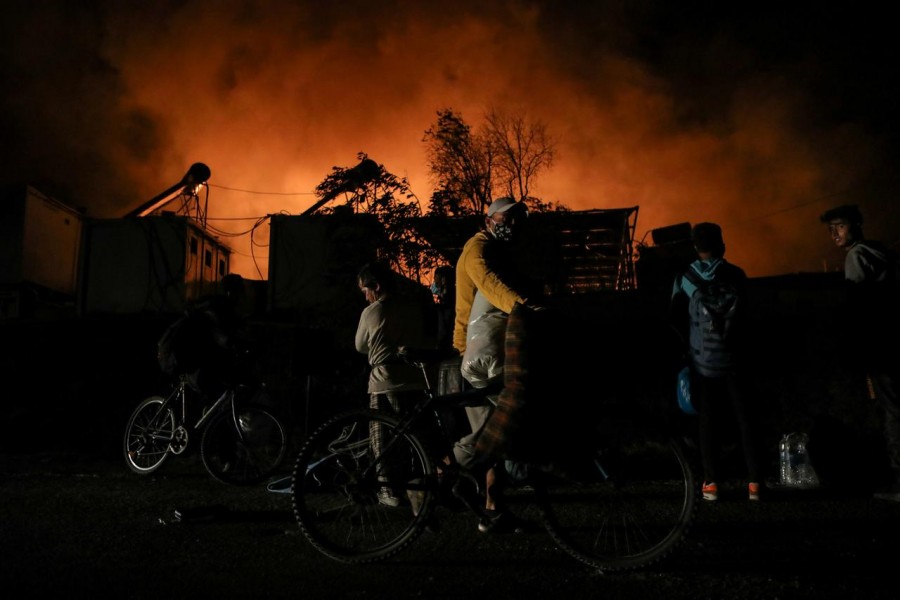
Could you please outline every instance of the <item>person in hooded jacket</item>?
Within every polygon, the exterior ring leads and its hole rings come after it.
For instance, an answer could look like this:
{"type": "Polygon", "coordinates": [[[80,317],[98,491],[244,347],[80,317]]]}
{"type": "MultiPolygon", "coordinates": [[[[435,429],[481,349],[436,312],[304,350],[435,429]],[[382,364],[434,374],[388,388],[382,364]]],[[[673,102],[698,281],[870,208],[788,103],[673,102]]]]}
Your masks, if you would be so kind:
{"type": "Polygon", "coordinates": [[[718,501],[722,439],[724,435],[724,410],[730,409],[734,415],[747,471],[747,492],[749,500],[758,501],[760,497],[760,480],[756,444],[745,399],[744,368],[746,301],[746,274],[741,268],[725,260],[725,246],[720,225],[703,221],[692,228],[692,240],[697,256],[685,272],[675,278],[672,294],[672,317],[676,331],[687,332],[689,342],[687,350],[691,366],[691,388],[699,423],[699,442],[703,473],[703,498],[708,501],[718,501]],[[722,312],[711,317],[715,303],[721,298],[722,312]],[[701,304],[701,295],[710,297],[708,309],[701,304]],[[714,292],[722,292],[717,299],[714,292]]]}

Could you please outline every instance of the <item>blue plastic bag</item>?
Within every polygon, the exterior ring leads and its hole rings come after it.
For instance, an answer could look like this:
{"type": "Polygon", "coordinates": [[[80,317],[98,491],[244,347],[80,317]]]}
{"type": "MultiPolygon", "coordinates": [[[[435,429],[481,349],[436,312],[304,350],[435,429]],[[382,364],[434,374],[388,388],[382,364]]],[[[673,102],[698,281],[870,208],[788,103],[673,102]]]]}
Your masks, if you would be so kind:
{"type": "Polygon", "coordinates": [[[677,399],[679,408],[686,414],[691,415],[696,415],[696,411],[691,401],[690,368],[685,366],[678,374],[677,379],[677,399]]]}

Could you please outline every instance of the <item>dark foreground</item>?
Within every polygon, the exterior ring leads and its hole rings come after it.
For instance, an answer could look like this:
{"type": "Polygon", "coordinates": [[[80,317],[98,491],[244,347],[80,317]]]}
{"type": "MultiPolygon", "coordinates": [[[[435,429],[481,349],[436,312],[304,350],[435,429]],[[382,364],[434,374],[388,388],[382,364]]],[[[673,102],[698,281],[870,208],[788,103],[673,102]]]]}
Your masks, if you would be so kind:
{"type": "Polygon", "coordinates": [[[488,536],[477,533],[472,516],[441,511],[441,531],[425,534],[411,548],[388,562],[365,566],[344,566],[319,555],[303,538],[293,518],[289,495],[269,492],[264,485],[247,488],[227,487],[209,478],[196,457],[182,457],[165,465],[156,476],[143,477],[130,473],[119,456],[89,458],[54,454],[0,455],[0,541],[0,589],[13,590],[16,598],[77,597],[172,598],[636,598],[838,598],[897,599],[897,541],[900,537],[900,504],[823,490],[770,491],[762,503],[749,505],[742,492],[730,498],[726,489],[717,505],[702,504],[689,540],[671,558],[644,571],[624,574],[600,574],[586,569],[556,549],[546,533],[488,536]],[[175,510],[196,511],[206,519],[176,521],[175,510]]]}

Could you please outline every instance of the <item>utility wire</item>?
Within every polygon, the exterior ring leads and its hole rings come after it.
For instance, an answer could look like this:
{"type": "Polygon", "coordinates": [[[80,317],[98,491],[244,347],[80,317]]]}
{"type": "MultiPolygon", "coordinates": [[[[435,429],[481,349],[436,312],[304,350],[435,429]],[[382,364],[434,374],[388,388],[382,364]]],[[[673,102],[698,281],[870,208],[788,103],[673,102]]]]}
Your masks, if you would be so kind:
{"type": "Polygon", "coordinates": [[[225,190],[260,195],[296,196],[301,195],[315,195],[315,192],[269,192],[249,190],[229,187],[208,183],[207,186],[225,190]]]}

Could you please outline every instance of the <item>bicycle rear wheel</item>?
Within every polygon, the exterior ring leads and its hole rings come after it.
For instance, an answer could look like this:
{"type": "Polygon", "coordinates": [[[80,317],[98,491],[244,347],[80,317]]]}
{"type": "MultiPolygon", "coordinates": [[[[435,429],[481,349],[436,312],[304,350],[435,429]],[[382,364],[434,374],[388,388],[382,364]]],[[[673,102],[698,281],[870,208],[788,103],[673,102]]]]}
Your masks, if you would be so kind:
{"type": "Polygon", "coordinates": [[[293,474],[292,496],[295,515],[305,537],[323,554],[343,563],[367,563],[395,555],[414,541],[423,531],[436,496],[437,481],[432,463],[418,437],[398,430],[399,420],[392,416],[365,409],[342,414],[329,420],[310,435],[298,455],[293,474]],[[381,456],[376,459],[371,433],[380,428],[381,456]],[[396,502],[378,496],[389,490],[396,502]]]}
{"type": "Polygon", "coordinates": [[[266,410],[253,406],[246,406],[239,409],[236,416],[228,408],[213,417],[204,430],[201,442],[201,456],[204,466],[214,478],[224,483],[234,485],[251,485],[264,481],[281,465],[287,446],[287,437],[283,426],[279,420],[266,410]]]}
{"type": "Polygon", "coordinates": [[[647,566],[664,558],[682,541],[690,526],[697,506],[698,488],[691,468],[679,444],[666,436],[643,435],[626,443],[607,445],[599,443],[564,466],[562,472],[548,473],[536,487],[537,497],[547,530],[559,547],[584,564],[605,571],[627,571],[647,566]]]}
{"type": "Polygon", "coordinates": [[[127,424],[124,439],[124,454],[127,465],[133,472],[144,475],[154,472],[163,464],[170,453],[169,446],[174,438],[176,427],[174,413],[169,407],[163,408],[166,399],[160,396],[152,396],[141,402],[132,414],[127,424]]]}

